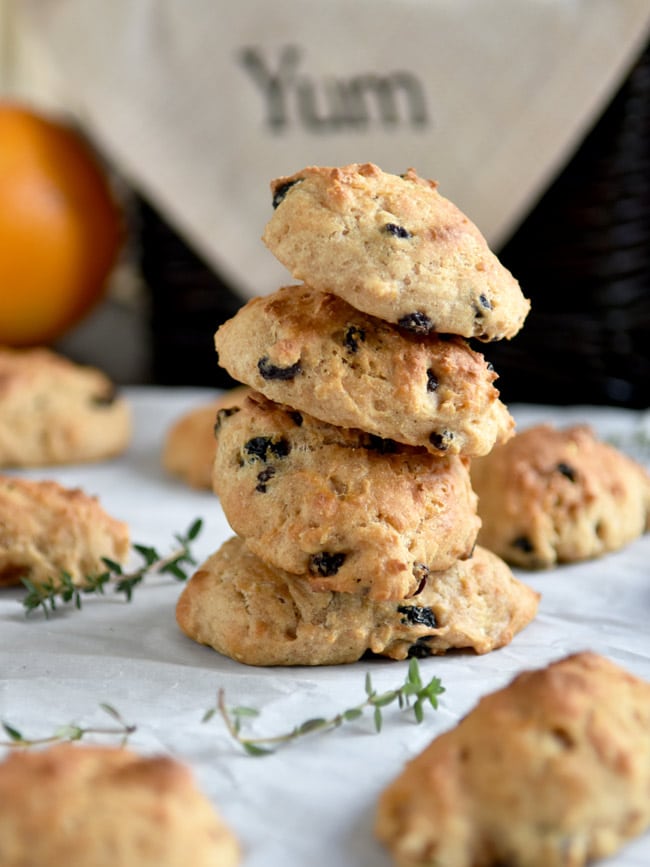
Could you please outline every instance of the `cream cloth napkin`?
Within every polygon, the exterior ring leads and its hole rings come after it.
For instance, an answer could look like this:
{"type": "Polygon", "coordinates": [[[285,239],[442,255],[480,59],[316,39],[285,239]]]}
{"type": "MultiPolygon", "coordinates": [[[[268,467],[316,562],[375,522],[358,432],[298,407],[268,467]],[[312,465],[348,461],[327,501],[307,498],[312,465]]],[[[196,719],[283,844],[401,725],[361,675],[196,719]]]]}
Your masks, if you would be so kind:
{"type": "Polygon", "coordinates": [[[69,107],[77,112],[112,160],[243,298],[275,290],[288,276],[261,243],[260,236],[271,209],[269,180],[311,164],[334,165],[372,160],[388,171],[401,172],[410,166],[440,182],[440,189],[474,220],[494,247],[505,240],[571,153],[605,105],[647,39],[650,22],[649,0],[351,0],[276,0],[272,2],[193,0],[25,0],[17,5],[23,30],[59,77],[69,107]]]}

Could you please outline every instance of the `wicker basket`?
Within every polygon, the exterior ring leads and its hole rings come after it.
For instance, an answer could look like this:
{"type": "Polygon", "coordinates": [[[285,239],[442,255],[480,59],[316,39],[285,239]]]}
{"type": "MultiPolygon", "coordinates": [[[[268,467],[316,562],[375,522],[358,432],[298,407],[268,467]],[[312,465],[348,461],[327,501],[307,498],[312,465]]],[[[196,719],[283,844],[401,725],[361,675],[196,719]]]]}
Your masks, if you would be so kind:
{"type": "Polygon", "coordinates": [[[557,404],[580,403],[605,404],[644,408],[650,404],[650,55],[647,47],[611,103],[572,159],[510,241],[498,252],[503,263],[515,274],[533,305],[523,330],[511,342],[485,347],[485,353],[500,374],[498,385],[504,400],[557,404]]]}
{"type": "Polygon", "coordinates": [[[139,199],[138,206],[140,253],[140,266],[143,278],[151,293],[150,324],[153,381],[158,384],[176,386],[207,386],[217,388],[228,388],[236,384],[218,364],[213,337],[218,326],[237,312],[242,300],[225,284],[144,199],[139,199]]]}

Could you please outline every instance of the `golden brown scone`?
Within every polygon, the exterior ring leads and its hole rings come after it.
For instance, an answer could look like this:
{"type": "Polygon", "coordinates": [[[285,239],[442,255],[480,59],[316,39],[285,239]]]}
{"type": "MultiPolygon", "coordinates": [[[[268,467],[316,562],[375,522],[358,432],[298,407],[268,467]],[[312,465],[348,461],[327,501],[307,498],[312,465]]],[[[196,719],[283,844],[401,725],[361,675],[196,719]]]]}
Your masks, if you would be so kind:
{"type": "Polygon", "coordinates": [[[597,439],[587,426],[581,425],[559,430],[548,424],[539,424],[521,432],[508,442],[495,448],[489,455],[473,460],[471,467],[472,484],[479,497],[479,511],[482,521],[479,542],[512,564],[531,569],[547,568],[559,563],[585,560],[619,549],[646,531],[650,514],[650,477],[643,467],[613,447],[597,439]]]}
{"type": "Polygon", "coordinates": [[[39,585],[51,578],[56,583],[62,571],[69,573],[75,584],[83,584],[85,576],[100,574],[106,570],[102,556],[123,564],[129,555],[129,530],[126,524],[113,518],[104,511],[98,500],[79,489],[66,488],[53,481],[34,481],[11,476],[0,476],[0,587],[19,584],[22,576],[39,585]]]}
{"type": "Polygon", "coordinates": [[[440,571],[471,555],[478,530],[475,495],[469,482],[468,459],[459,456],[437,457],[428,452],[354,430],[336,427],[252,393],[236,411],[227,410],[220,413],[213,483],[229,524],[257,556],[283,570],[308,576],[312,589],[367,593],[374,599],[403,599],[415,593],[428,571],[440,571]]]}
{"type": "Polygon", "coordinates": [[[312,166],[272,182],[274,212],[264,231],[263,241],[294,277],[317,289],[337,294],[357,309],[420,334],[436,331],[489,341],[513,337],[522,326],[530,306],[515,279],[490,250],[480,231],[455,205],[438,193],[436,182],[420,178],[412,168],[401,176],[384,172],[368,162],[335,168],[312,166]]]}
{"type": "Polygon", "coordinates": [[[497,375],[481,354],[472,350],[463,338],[437,335],[416,336],[374,317],[359,312],[337,296],[303,286],[289,286],[267,297],[253,299],[217,330],[215,341],[220,363],[237,380],[245,382],[269,398],[304,411],[331,424],[358,429],[407,444],[423,447],[434,454],[480,455],[488,453],[495,443],[508,439],[514,433],[514,423],[493,383],[497,375]]]}
{"type": "Polygon", "coordinates": [[[181,630],[192,639],[242,663],[261,666],[326,665],[356,662],[366,651],[399,660],[441,654],[452,648],[472,648],[478,653],[486,653],[509,642],[536,615],[538,594],[515,579],[507,565],[493,554],[477,547],[471,559],[458,562],[445,572],[430,574],[421,592],[411,599],[377,603],[363,595],[311,590],[308,581],[267,565],[248,550],[240,538],[231,538],[196,571],[184,589],[177,604],[176,617],[181,630]]]}
{"type": "Polygon", "coordinates": [[[3,867],[191,867],[234,867],[240,860],[238,843],[208,800],[200,793],[188,768],[167,757],[140,757],[128,749],[60,744],[44,750],[13,752],[0,766],[0,862],[3,867]]]}
{"type": "Polygon", "coordinates": [[[581,652],[539,670],[520,674],[509,686],[487,696],[453,729],[434,740],[381,795],[376,816],[376,832],[400,867],[502,867],[509,864],[530,867],[581,867],[593,859],[607,857],[650,825],[650,685],[596,654],[581,652]]]}
{"type": "Polygon", "coordinates": [[[164,469],[171,475],[178,477],[192,488],[211,490],[212,485],[212,471],[216,446],[214,431],[217,412],[222,409],[238,405],[242,402],[249,390],[245,385],[231,389],[212,401],[189,410],[174,422],[166,434],[161,458],[164,469]]]}
{"type": "Polygon", "coordinates": [[[0,347],[0,467],[26,467],[99,461],[121,454],[127,447],[131,438],[132,423],[130,406],[103,372],[91,367],[79,365],[45,348],[15,349],[0,347]]]}

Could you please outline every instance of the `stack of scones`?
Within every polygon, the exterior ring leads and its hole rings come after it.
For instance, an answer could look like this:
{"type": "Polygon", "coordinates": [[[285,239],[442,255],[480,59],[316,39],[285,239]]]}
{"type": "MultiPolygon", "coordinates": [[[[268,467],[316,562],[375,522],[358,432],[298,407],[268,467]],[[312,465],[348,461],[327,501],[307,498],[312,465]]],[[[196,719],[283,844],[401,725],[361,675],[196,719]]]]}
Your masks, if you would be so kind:
{"type": "Polygon", "coordinates": [[[272,182],[274,212],[263,234],[266,245],[299,283],[254,299],[218,329],[215,340],[220,365],[251,390],[239,405],[220,411],[217,420],[213,486],[235,535],[197,569],[177,602],[177,622],[186,635],[237,661],[253,665],[323,665],[354,662],[368,652],[396,659],[440,654],[451,648],[471,648],[481,654],[506,644],[537,614],[538,594],[515,578],[503,560],[475,544],[480,525],[468,463],[514,435],[514,423],[495,386],[496,372],[467,340],[490,341],[512,338],[522,326],[530,306],[515,279],[500,263],[470,220],[412,169],[398,177],[367,163],[337,168],[313,167],[272,182]]]}

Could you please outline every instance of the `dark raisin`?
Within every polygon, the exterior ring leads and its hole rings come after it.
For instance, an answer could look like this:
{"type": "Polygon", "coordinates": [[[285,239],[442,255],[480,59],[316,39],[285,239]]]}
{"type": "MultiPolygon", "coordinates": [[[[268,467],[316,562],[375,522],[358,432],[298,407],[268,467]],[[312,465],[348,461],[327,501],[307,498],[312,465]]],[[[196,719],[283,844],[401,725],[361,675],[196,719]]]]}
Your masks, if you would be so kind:
{"type": "Polygon", "coordinates": [[[409,596],[411,598],[420,594],[424,589],[430,574],[429,568],[423,563],[415,561],[412,570],[414,577],[419,581],[416,590],[409,596]]]}
{"type": "Polygon", "coordinates": [[[395,440],[388,438],[383,438],[372,434],[368,434],[362,446],[369,451],[375,451],[381,454],[393,454],[397,452],[399,447],[395,440]]]}
{"type": "Polygon", "coordinates": [[[339,553],[319,552],[311,557],[310,564],[310,572],[319,574],[324,577],[329,577],[337,574],[347,556],[343,553],[339,553]]]}
{"type": "Polygon", "coordinates": [[[432,656],[432,651],[427,642],[430,636],[423,636],[417,640],[416,643],[410,646],[407,654],[408,658],[416,658],[423,659],[432,656]]]}
{"type": "Polygon", "coordinates": [[[214,426],[214,433],[216,434],[219,430],[224,420],[240,411],[240,407],[235,406],[218,410],[216,416],[216,420],[214,426]]]}
{"type": "Polygon", "coordinates": [[[274,467],[270,466],[258,473],[257,478],[257,484],[255,488],[257,492],[265,493],[267,489],[267,484],[274,475],[276,471],[274,467]]]}
{"type": "Polygon", "coordinates": [[[404,239],[408,239],[413,237],[409,231],[403,227],[393,223],[387,223],[384,227],[384,231],[396,237],[404,239]]]}
{"type": "Polygon", "coordinates": [[[244,444],[244,451],[248,457],[265,462],[274,457],[280,458],[285,457],[289,454],[290,446],[288,442],[284,439],[274,440],[270,437],[259,436],[251,439],[244,444]]]}
{"type": "Polygon", "coordinates": [[[570,466],[563,462],[559,462],[555,469],[572,482],[576,482],[576,474],[574,469],[570,466]]]}
{"type": "Polygon", "coordinates": [[[551,734],[563,749],[571,749],[576,746],[575,740],[571,733],[561,726],[556,726],[551,729],[551,734]]]}
{"type": "Polygon", "coordinates": [[[434,613],[430,607],[408,606],[398,606],[397,611],[405,616],[401,620],[402,624],[423,625],[432,628],[437,628],[437,622],[434,613]]]}
{"type": "Polygon", "coordinates": [[[258,360],[258,369],[262,377],[266,380],[279,380],[286,381],[294,379],[297,375],[301,373],[302,369],[300,361],[297,362],[287,367],[281,367],[271,363],[267,356],[258,360]]]}
{"type": "Polygon", "coordinates": [[[92,405],[99,407],[104,407],[111,406],[117,399],[118,395],[118,391],[114,386],[110,386],[103,394],[93,395],[91,398],[92,405]]]}
{"type": "Polygon", "coordinates": [[[271,446],[271,454],[275,457],[281,458],[285,457],[289,454],[290,450],[290,445],[285,439],[281,438],[273,443],[271,446]]]}
{"type": "Polygon", "coordinates": [[[447,450],[450,446],[454,439],[454,432],[446,430],[441,433],[436,432],[432,432],[429,437],[429,440],[435,448],[441,451],[447,450]]]}
{"type": "Polygon", "coordinates": [[[290,411],[289,414],[291,418],[298,427],[302,426],[303,422],[303,417],[301,413],[297,411],[290,411]]]}
{"type": "Polygon", "coordinates": [[[439,382],[438,378],[432,368],[427,370],[427,392],[434,392],[438,389],[439,382]]]}
{"type": "Polygon", "coordinates": [[[352,353],[356,353],[358,351],[360,342],[364,342],[366,336],[364,330],[355,326],[350,326],[346,332],[344,339],[344,344],[345,348],[352,353]]]}
{"type": "Polygon", "coordinates": [[[475,317],[478,319],[482,318],[484,315],[484,309],[492,310],[492,305],[490,301],[485,294],[481,294],[479,297],[480,306],[474,304],[475,317]]]}
{"type": "Polygon", "coordinates": [[[511,546],[516,549],[520,550],[526,554],[533,553],[534,547],[532,543],[528,537],[523,535],[516,538],[511,542],[511,546]]]}
{"type": "Polygon", "coordinates": [[[31,567],[27,565],[19,565],[9,565],[0,567],[0,586],[5,586],[20,585],[22,579],[29,578],[31,567]]]}
{"type": "Polygon", "coordinates": [[[435,325],[427,315],[417,311],[402,317],[397,324],[406,330],[419,334],[427,334],[435,330],[435,325]]]}
{"type": "Polygon", "coordinates": [[[492,363],[491,362],[487,362],[486,369],[489,371],[494,371],[494,367],[492,363]]]}
{"type": "Polygon", "coordinates": [[[291,188],[302,179],[297,179],[286,182],[275,189],[272,202],[273,209],[275,209],[281,204],[290,188],[291,188]]]}

